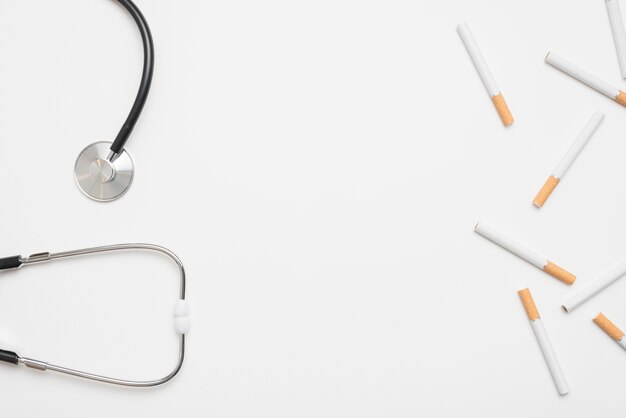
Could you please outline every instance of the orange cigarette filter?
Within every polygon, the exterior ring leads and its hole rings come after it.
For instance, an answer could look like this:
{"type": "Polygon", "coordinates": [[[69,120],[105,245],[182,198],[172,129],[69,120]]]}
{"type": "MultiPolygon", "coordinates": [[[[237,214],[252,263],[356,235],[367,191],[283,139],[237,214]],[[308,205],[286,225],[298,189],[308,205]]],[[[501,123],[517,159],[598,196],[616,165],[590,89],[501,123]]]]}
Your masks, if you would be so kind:
{"type": "Polygon", "coordinates": [[[564,269],[550,261],[543,267],[545,272],[549,274],[553,277],[569,285],[573,285],[576,279],[576,276],[564,269]]]}
{"type": "Polygon", "coordinates": [[[558,184],[560,180],[554,176],[550,176],[534,199],[533,202],[534,205],[540,208],[543,206],[558,184]]]}
{"type": "Polygon", "coordinates": [[[540,319],[539,313],[529,289],[528,288],[518,291],[518,294],[521,300],[528,317],[531,321],[534,320],[540,319]]]}
{"type": "Polygon", "coordinates": [[[492,96],[492,101],[502,122],[506,126],[510,126],[514,121],[512,114],[506,102],[501,93],[492,96]]]}
{"type": "Polygon", "coordinates": [[[607,334],[613,339],[619,343],[625,336],[624,332],[620,329],[604,315],[600,312],[592,321],[597,325],[607,334]]]}

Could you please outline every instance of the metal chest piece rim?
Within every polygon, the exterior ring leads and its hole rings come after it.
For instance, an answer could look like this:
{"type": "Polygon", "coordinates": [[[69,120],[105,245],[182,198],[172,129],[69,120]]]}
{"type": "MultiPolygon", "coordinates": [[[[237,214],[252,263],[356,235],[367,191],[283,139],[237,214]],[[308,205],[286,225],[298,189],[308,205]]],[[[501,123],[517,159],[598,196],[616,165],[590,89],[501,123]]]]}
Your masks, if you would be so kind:
{"type": "Polygon", "coordinates": [[[91,144],[82,150],[77,159],[75,165],[74,174],[76,183],[82,193],[91,199],[100,202],[108,202],[116,200],[123,196],[131,186],[134,176],[134,163],[127,150],[123,150],[121,154],[114,154],[110,152],[111,142],[100,141],[91,144]]]}

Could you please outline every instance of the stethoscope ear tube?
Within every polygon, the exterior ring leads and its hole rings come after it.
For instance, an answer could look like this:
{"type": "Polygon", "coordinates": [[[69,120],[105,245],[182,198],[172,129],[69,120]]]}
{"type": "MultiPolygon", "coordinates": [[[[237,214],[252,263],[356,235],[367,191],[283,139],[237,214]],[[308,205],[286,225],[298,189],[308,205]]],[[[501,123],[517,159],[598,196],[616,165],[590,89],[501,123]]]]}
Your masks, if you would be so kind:
{"type": "Polygon", "coordinates": [[[51,371],[82,378],[112,384],[133,387],[149,387],[161,385],[171,380],[181,369],[185,356],[185,337],[190,328],[190,312],[188,303],[185,299],[186,287],[186,277],[185,270],[181,261],[175,254],[166,248],[150,244],[131,243],[81,249],[56,253],[45,252],[33,254],[27,257],[17,256],[0,259],[0,270],[14,269],[71,257],[91,255],[129,250],[143,250],[159,252],[169,257],[178,266],[180,283],[179,294],[173,313],[174,319],[174,329],[178,335],[179,343],[179,353],[177,362],[171,372],[165,376],[157,379],[140,381],[114,378],[81,371],[22,356],[10,351],[0,350],[0,361],[17,365],[21,364],[28,368],[43,371],[51,371]]]}

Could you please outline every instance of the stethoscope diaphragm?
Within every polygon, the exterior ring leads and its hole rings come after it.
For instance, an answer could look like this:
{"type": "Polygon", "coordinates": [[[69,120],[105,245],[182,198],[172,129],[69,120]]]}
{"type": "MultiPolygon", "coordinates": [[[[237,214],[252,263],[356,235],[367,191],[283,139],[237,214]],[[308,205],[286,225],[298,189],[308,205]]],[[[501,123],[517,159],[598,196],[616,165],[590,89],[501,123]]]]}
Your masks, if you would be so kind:
{"type": "Polygon", "coordinates": [[[134,175],[134,165],[129,153],[125,150],[120,154],[112,156],[110,150],[111,142],[101,141],[92,144],[85,148],[79,155],[75,164],[75,179],[79,188],[85,195],[94,200],[101,202],[106,202],[115,200],[120,197],[128,190],[132,183],[134,175]]]}

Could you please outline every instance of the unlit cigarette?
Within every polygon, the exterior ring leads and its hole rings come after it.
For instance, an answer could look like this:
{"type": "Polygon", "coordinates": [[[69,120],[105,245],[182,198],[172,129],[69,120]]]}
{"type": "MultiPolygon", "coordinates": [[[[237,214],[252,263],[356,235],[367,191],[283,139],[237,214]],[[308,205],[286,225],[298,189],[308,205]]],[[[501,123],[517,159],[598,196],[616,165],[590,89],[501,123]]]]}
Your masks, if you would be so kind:
{"type": "Polygon", "coordinates": [[[625,349],[626,349],[626,340],[624,332],[619,328],[605,316],[600,312],[593,320],[602,330],[625,349]]]}
{"type": "Polygon", "coordinates": [[[555,54],[556,53],[549,52],[544,61],[599,92],[616,101],[623,106],[626,106],[626,93],[612,86],[562,58],[555,54]]]}
{"type": "Polygon", "coordinates": [[[515,122],[506,102],[503,97],[475,40],[469,28],[468,24],[465,22],[457,26],[457,30],[484,85],[501,119],[502,123],[506,126],[510,125],[515,122]]]}
{"type": "Polygon", "coordinates": [[[570,312],[581,305],[585,302],[610,285],[625,274],[626,274],[626,262],[623,262],[607,273],[583,289],[565,302],[562,305],[567,312],[570,312]]]}
{"type": "Polygon", "coordinates": [[[542,207],[553,191],[569,169],[575,160],[602,122],[604,118],[604,113],[596,112],[579,135],[546,182],[533,201],[534,205],[538,207],[542,207]]]}
{"type": "Polygon", "coordinates": [[[606,4],[609,17],[610,24],[615,46],[622,78],[626,78],[626,35],[619,3],[619,0],[606,0],[606,4]]]}
{"type": "Polygon", "coordinates": [[[576,281],[576,276],[572,274],[545,258],[539,255],[522,245],[510,239],[491,227],[483,223],[478,223],[475,227],[475,232],[495,243],[507,250],[554,277],[571,286],[576,281]]]}
{"type": "Polygon", "coordinates": [[[533,330],[558,392],[561,396],[568,393],[569,389],[564,375],[553,348],[550,342],[535,304],[529,289],[523,289],[518,292],[531,324],[533,330]]]}

